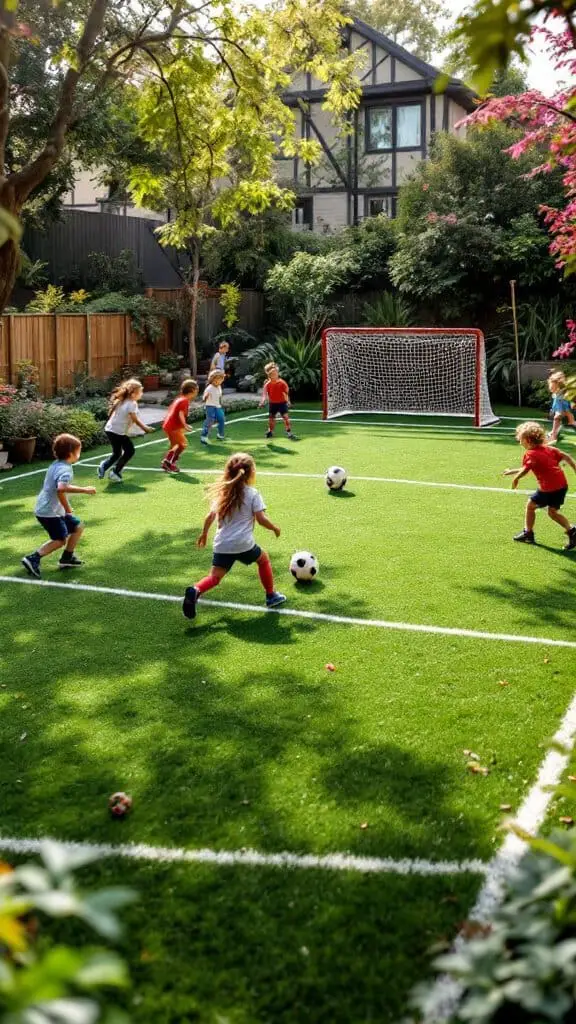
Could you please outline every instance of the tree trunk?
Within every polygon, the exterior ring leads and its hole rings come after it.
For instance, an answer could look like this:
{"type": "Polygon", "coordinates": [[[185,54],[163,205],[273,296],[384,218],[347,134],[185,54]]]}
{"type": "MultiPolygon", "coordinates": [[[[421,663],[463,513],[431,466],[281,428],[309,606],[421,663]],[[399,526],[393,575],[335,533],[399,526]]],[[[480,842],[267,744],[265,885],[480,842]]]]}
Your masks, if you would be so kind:
{"type": "MultiPolygon", "coordinates": [[[[9,239],[0,249],[0,315],[8,303],[13,291],[18,271],[20,254],[18,245],[9,239]]],[[[0,207],[4,208],[16,218],[20,217],[20,209],[14,189],[6,185],[0,188],[0,207]]]]}
{"type": "Polygon", "coordinates": [[[194,246],[192,258],[192,282],[189,291],[191,303],[190,308],[189,337],[189,360],[192,376],[197,377],[198,367],[196,339],[197,317],[199,301],[200,257],[199,246],[194,246]]]}

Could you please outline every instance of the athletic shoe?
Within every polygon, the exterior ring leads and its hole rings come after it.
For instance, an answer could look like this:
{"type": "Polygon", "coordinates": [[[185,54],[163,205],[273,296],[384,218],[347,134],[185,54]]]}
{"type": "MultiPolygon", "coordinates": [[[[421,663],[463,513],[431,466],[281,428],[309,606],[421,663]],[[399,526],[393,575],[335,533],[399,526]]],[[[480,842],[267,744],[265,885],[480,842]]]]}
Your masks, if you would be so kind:
{"type": "Polygon", "coordinates": [[[565,546],[565,550],[571,550],[576,548],[576,526],[573,525],[568,532],[568,541],[565,546]]]}
{"type": "Polygon", "coordinates": [[[274,592],[271,594],[266,596],[266,608],[273,608],[278,606],[282,604],[287,600],[286,596],[278,592],[274,592]]]}
{"type": "Polygon", "coordinates": [[[224,435],[219,435],[218,433],[217,438],[220,441],[225,441],[226,439],[224,435]]]}
{"type": "Polygon", "coordinates": [[[114,470],[110,470],[109,475],[109,480],[113,482],[122,482],[123,478],[121,474],[118,473],[114,470]]]}
{"type": "Polygon", "coordinates": [[[195,587],[191,586],[186,589],[182,608],[184,616],[189,619],[194,619],[196,615],[196,606],[198,599],[198,593],[195,587]]]}
{"type": "Polygon", "coordinates": [[[165,471],[166,472],[170,471],[171,465],[171,464],[167,459],[163,459],[161,463],[161,469],[165,471]]]}
{"type": "Polygon", "coordinates": [[[518,542],[523,543],[534,545],[536,543],[535,540],[533,531],[529,531],[523,530],[522,532],[514,536],[514,540],[518,542]]]}
{"type": "Polygon", "coordinates": [[[41,559],[37,552],[31,554],[20,559],[22,564],[30,575],[40,579],[41,577],[40,563],[41,559]]]}
{"type": "Polygon", "coordinates": [[[288,433],[287,436],[289,440],[296,442],[300,440],[299,438],[292,433],[288,433]]]}
{"type": "Polygon", "coordinates": [[[104,479],[106,471],[105,466],[107,460],[103,460],[99,465],[97,469],[97,476],[100,480],[104,479]]]}
{"type": "Polygon", "coordinates": [[[200,440],[202,445],[208,446],[209,444],[207,437],[205,437],[201,435],[200,440]]]}
{"type": "Polygon", "coordinates": [[[81,566],[85,563],[80,559],[73,553],[69,554],[64,553],[61,557],[59,561],[59,568],[65,569],[66,568],[73,568],[81,566]]]}
{"type": "Polygon", "coordinates": [[[272,439],[274,435],[272,434],[274,433],[270,430],[268,430],[265,435],[266,439],[272,439]]]}
{"type": "Polygon", "coordinates": [[[170,463],[168,466],[168,471],[172,473],[179,473],[180,469],[177,463],[170,463]]]}

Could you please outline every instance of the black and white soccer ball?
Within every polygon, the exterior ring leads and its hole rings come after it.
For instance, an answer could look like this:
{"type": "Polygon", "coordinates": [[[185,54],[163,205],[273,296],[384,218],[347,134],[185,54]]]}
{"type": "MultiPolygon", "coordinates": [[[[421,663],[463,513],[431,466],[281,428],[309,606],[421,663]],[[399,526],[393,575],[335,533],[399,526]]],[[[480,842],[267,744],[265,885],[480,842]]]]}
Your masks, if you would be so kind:
{"type": "Polygon", "coordinates": [[[327,470],[325,479],[327,487],[331,490],[341,490],[345,485],[347,481],[347,476],[346,471],[343,467],[333,466],[327,470]]]}
{"type": "Polygon", "coordinates": [[[294,578],[302,582],[310,582],[316,578],[319,571],[319,563],[316,557],[312,553],[305,551],[295,552],[291,559],[290,566],[290,571],[294,578]]]}

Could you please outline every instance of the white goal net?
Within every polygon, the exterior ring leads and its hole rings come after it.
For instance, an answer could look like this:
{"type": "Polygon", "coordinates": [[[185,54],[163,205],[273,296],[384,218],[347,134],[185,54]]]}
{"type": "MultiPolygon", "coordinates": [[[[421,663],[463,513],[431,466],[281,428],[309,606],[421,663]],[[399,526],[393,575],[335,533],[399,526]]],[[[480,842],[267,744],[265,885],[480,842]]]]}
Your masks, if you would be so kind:
{"type": "Polygon", "coordinates": [[[468,329],[388,328],[327,328],[323,334],[323,416],[329,418],[355,413],[421,414],[470,417],[476,426],[485,426],[499,421],[492,411],[487,381],[484,340],[481,331],[468,329]]]}

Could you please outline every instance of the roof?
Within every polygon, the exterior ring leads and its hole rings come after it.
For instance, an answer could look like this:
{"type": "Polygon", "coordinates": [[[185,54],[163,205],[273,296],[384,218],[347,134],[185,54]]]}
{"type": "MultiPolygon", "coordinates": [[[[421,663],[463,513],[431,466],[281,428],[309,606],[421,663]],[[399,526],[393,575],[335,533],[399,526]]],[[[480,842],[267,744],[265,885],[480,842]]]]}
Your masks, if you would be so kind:
{"type": "MultiPolygon", "coordinates": [[[[363,96],[379,97],[390,96],[419,92],[432,92],[435,82],[445,73],[417,57],[379,31],[373,28],[359,18],[353,17],[353,22],[348,31],[353,29],[365,38],[387,52],[417,73],[421,78],[416,82],[399,82],[371,86],[363,85],[363,96]]],[[[450,78],[443,91],[451,98],[469,112],[476,109],[478,97],[476,93],[458,78],[450,78]]],[[[309,100],[320,99],[324,95],[325,89],[315,89],[313,90],[288,90],[285,95],[288,102],[291,96],[309,100]]]]}

